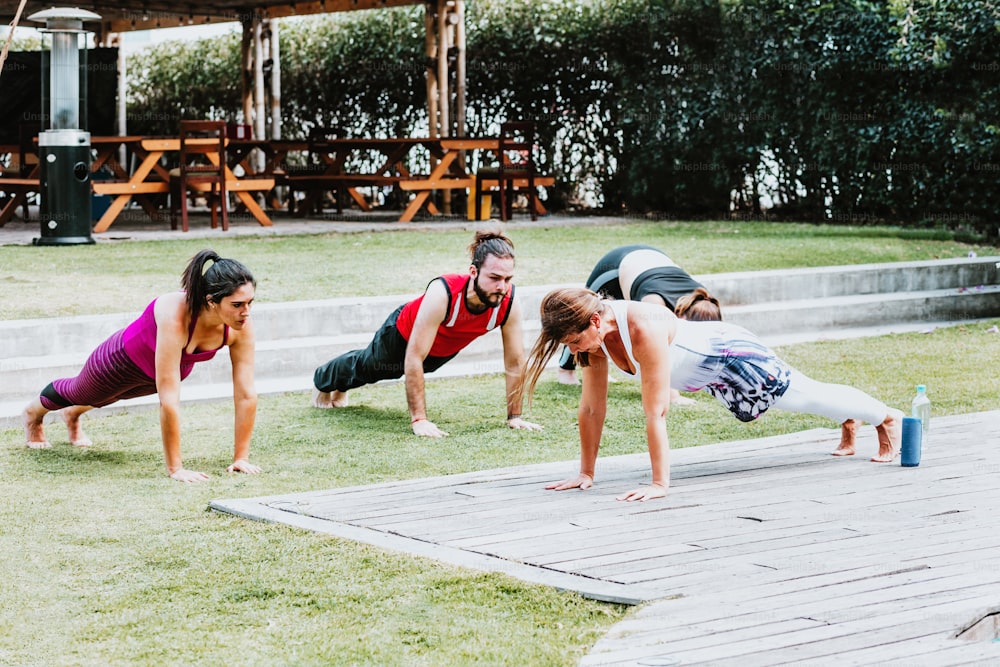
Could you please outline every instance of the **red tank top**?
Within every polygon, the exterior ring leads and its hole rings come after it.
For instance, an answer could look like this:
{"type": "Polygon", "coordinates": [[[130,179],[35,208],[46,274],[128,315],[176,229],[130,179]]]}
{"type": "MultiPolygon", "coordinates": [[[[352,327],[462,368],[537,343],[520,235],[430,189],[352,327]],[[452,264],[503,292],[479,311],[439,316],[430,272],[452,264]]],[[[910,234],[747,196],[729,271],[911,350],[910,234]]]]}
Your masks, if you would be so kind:
{"type": "MultiPolygon", "coordinates": [[[[514,291],[513,284],[497,308],[489,308],[480,313],[469,312],[466,302],[465,295],[471,276],[467,274],[447,274],[434,279],[443,281],[448,292],[448,306],[445,320],[440,325],[429,355],[433,357],[449,357],[456,354],[474,340],[495,328],[504,325],[510,312],[514,291]]],[[[404,305],[395,325],[405,340],[409,339],[417,313],[424,297],[424,295],[404,305]]]]}

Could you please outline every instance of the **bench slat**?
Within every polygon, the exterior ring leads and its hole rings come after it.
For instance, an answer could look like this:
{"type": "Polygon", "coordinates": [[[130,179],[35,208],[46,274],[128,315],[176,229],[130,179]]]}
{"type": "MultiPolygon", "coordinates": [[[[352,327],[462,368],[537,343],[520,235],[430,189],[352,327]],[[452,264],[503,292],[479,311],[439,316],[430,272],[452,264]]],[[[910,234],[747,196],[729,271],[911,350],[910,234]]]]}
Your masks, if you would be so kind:
{"type": "Polygon", "coordinates": [[[93,191],[97,194],[106,195],[125,195],[155,193],[165,193],[169,191],[169,184],[165,182],[145,182],[141,183],[115,182],[95,182],[92,182],[93,191]]]}
{"type": "Polygon", "coordinates": [[[20,178],[10,178],[2,177],[0,180],[0,191],[17,190],[36,190],[40,188],[40,179],[20,178]]]}

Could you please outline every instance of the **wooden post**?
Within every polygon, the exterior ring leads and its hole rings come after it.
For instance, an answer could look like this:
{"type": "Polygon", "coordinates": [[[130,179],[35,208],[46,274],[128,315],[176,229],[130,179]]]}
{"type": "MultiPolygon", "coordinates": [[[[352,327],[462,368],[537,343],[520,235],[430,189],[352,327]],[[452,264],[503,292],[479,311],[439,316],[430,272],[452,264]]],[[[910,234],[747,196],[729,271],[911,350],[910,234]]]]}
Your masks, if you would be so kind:
{"type": "Polygon", "coordinates": [[[264,81],[263,64],[262,19],[255,15],[253,23],[253,49],[254,71],[254,96],[253,137],[258,138],[264,138],[266,130],[265,123],[264,81]]]}
{"type": "MultiPolygon", "coordinates": [[[[118,52],[117,115],[117,130],[120,136],[126,136],[128,132],[127,111],[127,59],[124,46],[125,38],[124,33],[116,33],[115,35],[118,52]]],[[[128,157],[125,145],[121,145],[118,150],[118,162],[126,172],[131,173],[127,161],[128,157]]]]}
{"type": "Polygon", "coordinates": [[[241,88],[243,123],[250,124],[253,115],[252,85],[252,66],[253,18],[252,14],[243,14],[242,18],[241,61],[241,88]]]}
{"type": "MultiPolygon", "coordinates": [[[[456,89],[455,112],[455,136],[462,137],[467,135],[466,118],[466,80],[467,76],[466,61],[465,4],[464,0],[457,0],[455,7],[455,15],[457,19],[455,26],[456,63],[455,67],[456,89]]],[[[466,168],[466,156],[464,151],[459,158],[459,162],[462,168],[466,168]]]]}
{"type": "Polygon", "coordinates": [[[270,55],[272,63],[270,93],[271,91],[271,139],[281,139],[282,131],[281,104],[281,75],[280,56],[279,23],[278,19],[270,19],[270,55]]]}
{"type": "Polygon", "coordinates": [[[436,139],[439,135],[438,124],[437,75],[436,60],[437,48],[435,36],[435,27],[436,23],[434,6],[429,2],[425,8],[425,53],[427,61],[426,74],[426,82],[428,113],[428,136],[436,139]]]}
{"type": "Polygon", "coordinates": [[[437,5],[436,27],[437,37],[437,82],[440,132],[442,137],[451,137],[450,126],[450,116],[449,93],[450,88],[449,75],[448,49],[449,45],[448,34],[448,15],[446,0],[438,0],[437,5]]]}
{"type": "MultiPolygon", "coordinates": [[[[437,15],[437,58],[438,100],[441,134],[442,138],[452,136],[450,113],[450,95],[451,89],[449,71],[449,14],[446,0],[438,0],[437,15]]],[[[443,214],[451,214],[451,190],[444,190],[440,193],[442,197],[441,206],[443,214]]]]}

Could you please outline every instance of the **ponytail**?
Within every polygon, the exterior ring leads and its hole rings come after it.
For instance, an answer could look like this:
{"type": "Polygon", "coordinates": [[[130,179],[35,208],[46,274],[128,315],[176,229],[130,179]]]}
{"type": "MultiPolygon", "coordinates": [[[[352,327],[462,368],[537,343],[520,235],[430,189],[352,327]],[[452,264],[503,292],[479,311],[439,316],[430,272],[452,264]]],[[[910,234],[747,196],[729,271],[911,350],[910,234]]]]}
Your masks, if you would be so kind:
{"type": "Polygon", "coordinates": [[[214,303],[219,303],[224,298],[231,295],[238,289],[248,283],[256,287],[256,281],[248,269],[237,260],[223,258],[211,249],[205,249],[197,253],[189,262],[181,278],[181,287],[186,293],[186,304],[189,315],[194,318],[210,297],[214,303]],[[211,266],[205,266],[211,261],[211,266]]]}
{"type": "Polygon", "coordinates": [[[678,299],[674,311],[677,317],[691,321],[722,321],[721,307],[719,301],[704,288],[699,287],[692,293],[678,299]]]}

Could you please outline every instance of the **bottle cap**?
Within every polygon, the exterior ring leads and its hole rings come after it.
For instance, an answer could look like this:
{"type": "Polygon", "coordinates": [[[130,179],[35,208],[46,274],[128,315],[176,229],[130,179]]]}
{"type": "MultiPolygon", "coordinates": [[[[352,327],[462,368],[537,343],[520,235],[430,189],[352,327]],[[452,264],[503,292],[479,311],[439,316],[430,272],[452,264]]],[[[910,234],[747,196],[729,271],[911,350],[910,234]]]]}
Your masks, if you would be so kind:
{"type": "Polygon", "coordinates": [[[915,389],[919,392],[925,392],[926,390],[926,386],[922,384],[918,384],[915,389]]]}

